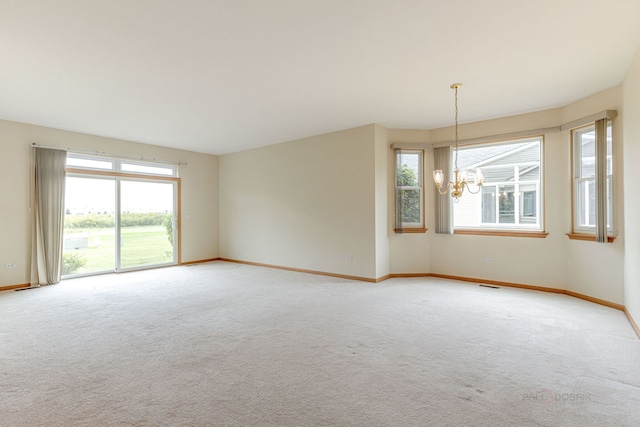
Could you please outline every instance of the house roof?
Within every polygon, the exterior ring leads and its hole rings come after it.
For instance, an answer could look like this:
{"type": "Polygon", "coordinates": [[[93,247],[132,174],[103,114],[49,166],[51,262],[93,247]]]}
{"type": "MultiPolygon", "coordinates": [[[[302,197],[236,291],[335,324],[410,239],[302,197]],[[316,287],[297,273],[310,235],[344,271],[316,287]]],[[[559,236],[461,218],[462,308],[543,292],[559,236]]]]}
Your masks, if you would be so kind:
{"type": "Polygon", "coordinates": [[[640,1],[610,0],[604,8],[598,0],[542,0],[527,2],[508,0],[377,0],[373,1],[351,0],[240,0],[135,0],[32,0],[18,1],[0,0],[0,119],[9,120],[213,154],[223,154],[372,123],[392,128],[429,129],[453,124],[453,97],[449,84],[462,81],[459,97],[461,123],[559,107],[621,83],[640,44],[640,1]]]}
{"type": "Polygon", "coordinates": [[[497,157],[506,154],[522,147],[522,144],[504,144],[502,145],[497,145],[483,146],[482,149],[467,149],[461,148],[458,152],[458,163],[459,169],[463,169],[479,167],[488,162],[490,162],[497,157]]]}
{"type": "Polygon", "coordinates": [[[512,181],[514,178],[514,164],[520,165],[519,174],[521,179],[527,176],[538,180],[540,159],[540,146],[537,140],[502,144],[496,145],[486,145],[463,149],[458,150],[458,166],[460,170],[468,169],[473,172],[478,169],[482,169],[486,182],[501,182],[512,181]]]}

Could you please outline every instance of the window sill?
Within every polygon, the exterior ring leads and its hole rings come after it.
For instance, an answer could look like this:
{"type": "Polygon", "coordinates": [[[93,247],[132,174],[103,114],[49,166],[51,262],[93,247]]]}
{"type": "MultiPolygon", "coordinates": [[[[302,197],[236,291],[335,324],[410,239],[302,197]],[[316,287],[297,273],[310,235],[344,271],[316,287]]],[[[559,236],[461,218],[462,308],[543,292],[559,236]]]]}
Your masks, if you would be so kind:
{"type": "Polygon", "coordinates": [[[539,231],[510,231],[488,230],[478,230],[456,229],[453,234],[468,235],[498,236],[505,237],[515,237],[538,238],[546,238],[548,234],[547,232],[539,231]]]}
{"type": "MultiPolygon", "coordinates": [[[[574,240],[591,241],[596,242],[596,236],[591,234],[573,233],[567,233],[568,238],[572,240],[574,240]]],[[[613,243],[616,237],[612,236],[608,236],[608,240],[607,238],[608,243],[613,243]]]]}
{"type": "Polygon", "coordinates": [[[394,232],[398,234],[417,233],[426,233],[427,229],[425,228],[406,228],[400,229],[394,228],[394,232]]]}

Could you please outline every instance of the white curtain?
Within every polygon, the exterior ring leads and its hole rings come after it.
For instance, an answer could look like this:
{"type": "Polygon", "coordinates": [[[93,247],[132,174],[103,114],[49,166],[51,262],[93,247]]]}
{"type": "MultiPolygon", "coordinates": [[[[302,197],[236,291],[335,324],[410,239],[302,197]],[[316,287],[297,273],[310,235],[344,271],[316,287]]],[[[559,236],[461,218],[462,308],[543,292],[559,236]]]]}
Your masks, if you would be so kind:
{"type": "Polygon", "coordinates": [[[607,137],[607,119],[600,119],[595,122],[595,182],[596,214],[595,218],[596,224],[596,242],[608,242],[607,229],[607,137]]]}
{"type": "MultiPolygon", "coordinates": [[[[441,195],[436,188],[435,193],[435,234],[453,234],[452,199],[449,195],[441,195]]],[[[434,149],[434,165],[436,170],[442,170],[444,177],[444,186],[450,181],[451,173],[451,147],[447,146],[434,149]]]]}
{"type": "Polygon", "coordinates": [[[57,283],[61,280],[64,218],[65,182],[66,178],[66,151],[62,150],[42,148],[34,148],[34,163],[35,167],[34,184],[31,271],[31,286],[49,285],[57,283]]]}

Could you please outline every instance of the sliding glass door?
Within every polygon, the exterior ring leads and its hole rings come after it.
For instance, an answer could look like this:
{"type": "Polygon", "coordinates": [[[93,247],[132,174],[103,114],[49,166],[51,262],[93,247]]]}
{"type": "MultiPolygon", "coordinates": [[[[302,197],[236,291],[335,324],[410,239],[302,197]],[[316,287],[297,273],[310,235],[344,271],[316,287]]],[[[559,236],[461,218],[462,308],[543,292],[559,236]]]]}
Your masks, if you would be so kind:
{"type": "Polygon", "coordinates": [[[119,181],[120,187],[120,225],[119,230],[120,242],[119,249],[120,269],[128,269],[165,264],[175,262],[174,239],[175,222],[174,205],[175,182],[136,181],[123,179],[119,181]]]}
{"type": "Polygon", "coordinates": [[[63,260],[63,276],[84,275],[152,267],[177,263],[177,180],[141,179],[129,177],[70,174],[67,178],[63,260]]]}
{"type": "Polygon", "coordinates": [[[65,222],[64,227],[62,276],[92,274],[115,271],[116,263],[116,219],[115,215],[116,187],[116,182],[114,178],[68,176],[66,180],[65,203],[65,222]]]}

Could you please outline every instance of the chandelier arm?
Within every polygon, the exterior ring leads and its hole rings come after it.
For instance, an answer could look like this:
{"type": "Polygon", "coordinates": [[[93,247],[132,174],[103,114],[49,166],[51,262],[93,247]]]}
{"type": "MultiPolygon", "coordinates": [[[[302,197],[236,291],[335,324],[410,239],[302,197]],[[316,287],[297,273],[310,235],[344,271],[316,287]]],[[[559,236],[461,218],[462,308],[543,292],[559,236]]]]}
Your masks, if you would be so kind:
{"type": "Polygon", "coordinates": [[[438,187],[437,188],[440,195],[446,195],[450,190],[450,188],[452,185],[451,181],[444,186],[438,187]],[[441,189],[444,188],[444,191],[441,189]]]}
{"type": "Polygon", "coordinates": [[[475,192],[471,190],[471,187],[465,182],[464,184],[471,195],[472,194],[478,194],[480,192],[482,185],[478,185],[478,187],[476,191],[475,192]]]}

